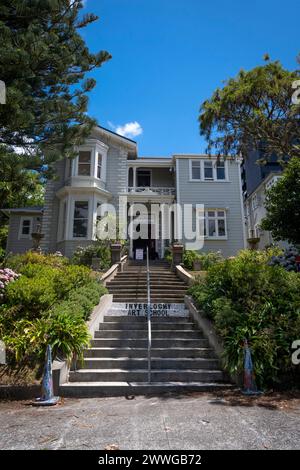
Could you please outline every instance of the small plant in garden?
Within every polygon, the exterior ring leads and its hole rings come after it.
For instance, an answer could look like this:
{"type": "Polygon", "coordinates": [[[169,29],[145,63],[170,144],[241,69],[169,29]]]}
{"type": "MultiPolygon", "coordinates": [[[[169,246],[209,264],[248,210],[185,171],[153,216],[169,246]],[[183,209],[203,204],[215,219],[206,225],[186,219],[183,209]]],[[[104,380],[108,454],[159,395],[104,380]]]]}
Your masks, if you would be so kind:
{"type": "Polygon", "coordinates": [[[94,244],[90,245],[86,247],[78,247],[74,253],[72,259],[72,264],[79,264],[91,267],[93,258],[100,258],[100,269],[104,270],[109,268],[111,259],[111,255],[109,245],[105,242],[100,242],[98,241],[94,244]]]}
{"type": "Polygon", "coordinates": [[[199,261],[201,268],[201,270],[205,271],[211,266],[223,260],[223,257],[220,251],[204,253],[205,252],[198,252],[190,250],[185,250],[183,257],[183,261],[184,267],[190,270],[194,270],[194,262],[199,261]]]}

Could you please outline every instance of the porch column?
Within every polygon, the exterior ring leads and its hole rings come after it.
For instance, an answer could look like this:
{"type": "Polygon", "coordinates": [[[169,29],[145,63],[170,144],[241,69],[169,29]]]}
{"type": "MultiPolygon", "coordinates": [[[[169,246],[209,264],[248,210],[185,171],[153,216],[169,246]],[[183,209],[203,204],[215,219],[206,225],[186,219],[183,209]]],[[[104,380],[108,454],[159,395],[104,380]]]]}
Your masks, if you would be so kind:
{"type": "Polygon", "coordinates": [[[133,166],[133,186],[135,192],[136,186],[136,166],[133,166]]]}

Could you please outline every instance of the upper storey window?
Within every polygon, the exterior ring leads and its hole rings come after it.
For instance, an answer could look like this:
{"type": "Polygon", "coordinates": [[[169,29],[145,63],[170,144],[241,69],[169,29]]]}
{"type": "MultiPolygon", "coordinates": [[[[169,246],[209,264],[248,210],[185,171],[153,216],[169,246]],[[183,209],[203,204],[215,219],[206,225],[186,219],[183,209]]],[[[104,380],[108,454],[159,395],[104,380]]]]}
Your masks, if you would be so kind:
{"type": "Polygon", "coordinates": [[[91,174],[91,151],[79,151],[78,164],[78,175],[81,176],[90,176],[91,174]]]}
{"type": "Polygon", "coordinates": [[[214,160],[194,159],[190,159],[190,181],[227,181],[226,162],[220,160],[218,161],[214,160]]]}
{"type": "Polygon", "coordinates": [[[97,178],[100,179],[101,179],[102,173],[102,154],[98,153],[97,156],[97,178]]]}

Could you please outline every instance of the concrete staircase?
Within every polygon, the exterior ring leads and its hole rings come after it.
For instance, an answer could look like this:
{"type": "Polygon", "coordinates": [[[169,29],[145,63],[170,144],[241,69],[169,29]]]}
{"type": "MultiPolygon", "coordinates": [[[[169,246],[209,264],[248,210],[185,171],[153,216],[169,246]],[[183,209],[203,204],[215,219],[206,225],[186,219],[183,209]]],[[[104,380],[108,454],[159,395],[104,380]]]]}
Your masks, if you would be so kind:
{"type": "Polygon", "coordinates": [[[145,316],[135,317],[118,315],[121,306],[117,304],[104,319],[95,335],[90,348],[84,352],[84,361],[76,371],[70,371],[69,382],[61,387],[61,395],[66,396],[86,397],[101,396],[112,396],[146,394],[187,390],[208,391],[225,387],[224,378],[217,359],[207,340],[186,315],[186,312],[181,305],[177,317],[152,317],[152,367],[151,384],[148,383],[147,366],[147,321],[145,316]]]}
{"type": "Polygon", "coordinates": [[[184,295],[187,288],[170,270],[168,265],[158,262],[151,264],[152,336],[151,363],[152,368],[151,383],[148,383],[148,364],[147,360],[148,330],[146,311],[146,269],[144,263],[129,265],[123,273],[119,273],[108,285],[114,301],[95,334],[90,347],[84,351],[84,360],[82,364],[77,364],[77,370],[70,371],[69,382],[60,387],[60,394],[64,396],[83,397],[134,395],[186,390],[207,391],[227,387],[217,359],[207,340],[191,319],[184,303],[184,295]]]}
{"type": "MultiPolygon", "coordinates": [[[[123,272],[118,273],[116,277],[111,281],[107,283],[107,287],[115,302],[147,302],[147,286],[146,281],[147,277],[146,266],[145,262],[135,262],[128,265],[123,272]]],[[[182,302],[188,286],[177,277],[175,273],[170,270],[170,266],[163,261],[150,262],[151,298],[151,302],[161,302],[178,303],[182,302]]]]}

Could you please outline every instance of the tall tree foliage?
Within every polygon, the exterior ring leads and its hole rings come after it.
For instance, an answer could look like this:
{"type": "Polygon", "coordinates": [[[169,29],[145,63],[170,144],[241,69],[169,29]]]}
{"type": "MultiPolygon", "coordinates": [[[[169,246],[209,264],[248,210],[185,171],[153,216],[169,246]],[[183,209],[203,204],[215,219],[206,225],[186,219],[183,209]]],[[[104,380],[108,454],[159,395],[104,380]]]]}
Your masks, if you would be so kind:
{"type": "Polygon", "coordinates": [[[262,223],[262,229],[271,231],[272,235],[275,240],[288,240],[291,244],[300,245],[300,158],[293,157],[286,167],[282,177],[267,193],[265,204],[267,214],[262,223]]]}
{"type": "Polygon", "coordinates": [[[281,161],[287,156],[300,156],[300,104],[293,104],[292,96],[296,93],[292,83],[300,78],[299,71],[286,71],[278,61],[272,62],[266,56],[267,64],[259,66],[247,72],[242,70],[238,73],[237,77],[229,79],[223,88],[218,88],[213,94],[211,98],[203,103],[200,109],[200,132],[206,139],[208,143],[207,152],[215,151],[220,154],[237,156],[241,154],[245,157],[249,150],[260,149],[262,144],[265,157],[267,161],[275,153],[281,161]]]}
{"type": "Polygon", "coordinates": [[[80,34],[80,30],[98,19],[94,14],[88,14],[81,17],[82,2],[77,0],[0,0],[0,79],[6,83],[7,101],[6,105],[0,105],[0,144],[21,147],[26,150],[34,148],[36,153],[42,158],[46,156],[51,159],[68,152],[74,144],[80,143],[89,132],[95,122],[86,115],[88,101],[87,94],[95,87],[95,79],[87,78],[87,74],[111,57],[107,52],[91,53],[80,34]]]}

